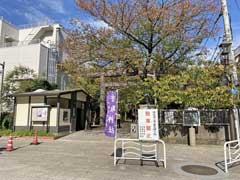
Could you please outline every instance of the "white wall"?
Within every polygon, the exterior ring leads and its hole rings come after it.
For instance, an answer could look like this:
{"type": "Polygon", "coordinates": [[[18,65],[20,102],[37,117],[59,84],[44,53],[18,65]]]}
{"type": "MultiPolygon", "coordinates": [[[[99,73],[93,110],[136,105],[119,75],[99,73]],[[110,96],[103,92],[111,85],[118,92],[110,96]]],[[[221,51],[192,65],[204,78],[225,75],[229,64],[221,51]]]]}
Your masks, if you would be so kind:
{"type": "Polygon", "coordinates": [[[29,106],[28,104],[29,100],[28,97],[17,97],[16,100],[16,113],[15,126],[27,126],[28,120],[28,110],[29,106]]]}
{"type": "Polygon", "coordinates": [[[57,126],[57,108],[50,108],[50,115],[49,119],[50,123],[50,126],[57,126]]]}
{"type": "MultiPolygon", "coordinates": [[[[17,97],[16,100],[16,113],[15,126],[27,126],[28,120],[29,98],[27,97],[17,97]]],[[[50,126],[56,126],[57,124],[57,108],[50,108],[49,118],[50,122],[50,126]]],[[[39,106],[44,105],[44,97],[40,97],[36,96],[37,97],[31,97],[31,102],[30,107],[35,106],[39,106]]],[[[35,124],[33,121],[34,126],[42,126],[42,123],[36,122],[35,124]]],[[[31,110],[30,108],[29,117],[31,117],[31,110]]],[[[29,124],[31,120],[29,118],[29,124]]],[[[65,121],[64,123],[66,123],[65,121]]]]}
{"type": "Polygon", "coordinates": [[[49,52],[48,48],[42,45],[40,45],[40,50],[39,65],[39,77],[46,79],[47,79],[48,71],[48,56],[49,58],[48,53],[49,52]]]}
{"type": "Polygon", "coordinates": [[[35,27],[35,28],[21,29],[19,31],[19,41],[23,41],[27,40],[28,37],[26,37],[30,34],[34,34],[37,33],[40,29],[42,27],[35,27]]]}
{"type": "Polygon", "coordinates": [[[20,65],[28,67],[32,69],[38,74],[39,72],[39,68],[40,50],[40,44],[32,44],[34,45],[20,46],[16,47],[12,47],[0,48],[0,60],[5,61],[6,66],[5,67],[5,75],[15,67],[13,66],[18,66],[20,65]]]}
{"type": "Polygon", "coordinates": [[[3,38],[6,36],[8,36],[16,40],[17,41],[18,41],[19,33],[18,29],[8,23],[4,21],[0,21],[2,22],[1,25],[1,34],[0,34],[2,37],[3,38]]]}
{"type": "Polygon", "coordinates": [[[2,30],[2,20],[0,20],[0,40],[1,42],[2,34],[2,32],[1,34],[2,30]]]}

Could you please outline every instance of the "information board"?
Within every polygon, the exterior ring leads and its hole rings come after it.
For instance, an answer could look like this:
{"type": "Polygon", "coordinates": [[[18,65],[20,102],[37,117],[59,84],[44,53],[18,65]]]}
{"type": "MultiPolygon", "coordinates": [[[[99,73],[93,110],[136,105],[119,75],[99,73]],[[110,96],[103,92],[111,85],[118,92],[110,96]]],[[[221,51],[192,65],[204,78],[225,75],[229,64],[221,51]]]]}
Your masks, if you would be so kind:
{"type": "Polygon", "coordinates": [[[175,118],[174,117],[174,112],[172,111],[167,111],[163,112],[164,114],[165,125],[166,124],[175,124],[176,122],[175,118]]]}
{"type": "Polygon", "coordinates": [[[200,126],[200,113],[199,111],[189,110],[185,110],[184,113],[184,121],[183,125],[186,126],[200,126]]]}
{"type": "Polygon", "coordinates": [[[158,110],[156,109],[139,109],[138,112],[138,119],[139,135],[139,139],[142,140],[149,140],[153,141],[155,140],[159,140],[159,136],[158,119],[158,110]]]}
{"type": "Polygon", "coordinates": [[[47,121],[48,119],[48,107],[32,107],[32,121],[47,121]]]}

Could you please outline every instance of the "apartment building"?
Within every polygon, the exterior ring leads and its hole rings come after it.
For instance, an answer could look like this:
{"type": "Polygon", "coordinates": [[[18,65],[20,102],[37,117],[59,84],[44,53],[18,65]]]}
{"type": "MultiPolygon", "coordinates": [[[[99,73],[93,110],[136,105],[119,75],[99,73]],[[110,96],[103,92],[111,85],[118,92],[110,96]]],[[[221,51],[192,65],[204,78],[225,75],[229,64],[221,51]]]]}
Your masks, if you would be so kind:
{"type": "MultiPolygon", "coordinates": [[[[23,66],[28,67],[34,70],[38,77],[43,78],[47,80],[52,83],[57,83],[60,89],[64,90],[66,86],[67,82],[67,76],[63,73],[57,69],[57,64],[61,62],[64,57],[63,53],[59,50],[59,45],[66,37],[66,33],[61,25],[50,22],[42,22],[37,24],[33,24],[18,26],[14,25],[0,17],[0,63],[5,62],[5,75],[10,71],[16,66],[23,66]]],[[[19,79],[24,78],[32,78],[30,77],[18,77],[19,79]]]]}

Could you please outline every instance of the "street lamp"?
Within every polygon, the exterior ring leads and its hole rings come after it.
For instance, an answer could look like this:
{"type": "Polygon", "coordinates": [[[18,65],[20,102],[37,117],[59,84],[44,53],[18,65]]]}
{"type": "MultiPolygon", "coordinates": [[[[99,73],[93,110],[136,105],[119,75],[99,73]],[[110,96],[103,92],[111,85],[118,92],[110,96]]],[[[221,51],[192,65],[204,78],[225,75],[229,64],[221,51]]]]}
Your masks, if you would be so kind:
{"type": "Polygon", "coordinates": [[[0,121],[2,117],[2,103],[3,89],[4,74],[5,66],[5,62],[1,63],[0,64],[0,65],[2,69],[0,72],[1,74],[1,82],[0,97],[0,121]]]}
{"type": "Polygon", "coordinates": [[[220,56],[221,65],[222,63],[224,66],[229,65],[229,55],[231,44],[231,43],[225,40],[220,44],[219,48],[220,47],[222,50],[220,56]]]}
{"type": "Polygon", "coordinates": [[[226,67],[230,65],[229,62],[229,55],[231,44],[230,42],[226,41],[226,39],[224,39],[222,43],[218,46],[221,48],[220,59],[221,64],[223,65],[225,70],[224,75],[224,80],[223,84],[226,85],[230,85],[232,83],[231,79],[233,79],[229,76],[231,76],[226,68],[226,67]]]}

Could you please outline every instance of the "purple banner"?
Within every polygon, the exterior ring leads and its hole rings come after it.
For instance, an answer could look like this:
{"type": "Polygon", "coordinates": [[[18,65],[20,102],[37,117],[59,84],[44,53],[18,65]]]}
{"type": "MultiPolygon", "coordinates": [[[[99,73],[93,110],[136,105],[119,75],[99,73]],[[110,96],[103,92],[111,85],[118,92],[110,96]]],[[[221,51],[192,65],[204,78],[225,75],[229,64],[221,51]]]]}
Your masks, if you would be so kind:
{"type": "Polygon", "coordinates": [[[105,135],[111,137],[115,137],[116,133],[116,118],[118,107],[118,95],[117,91],[109,91],[107,94],[106,101],[107,107],[107,111],[105,123],[105,135]]]}

